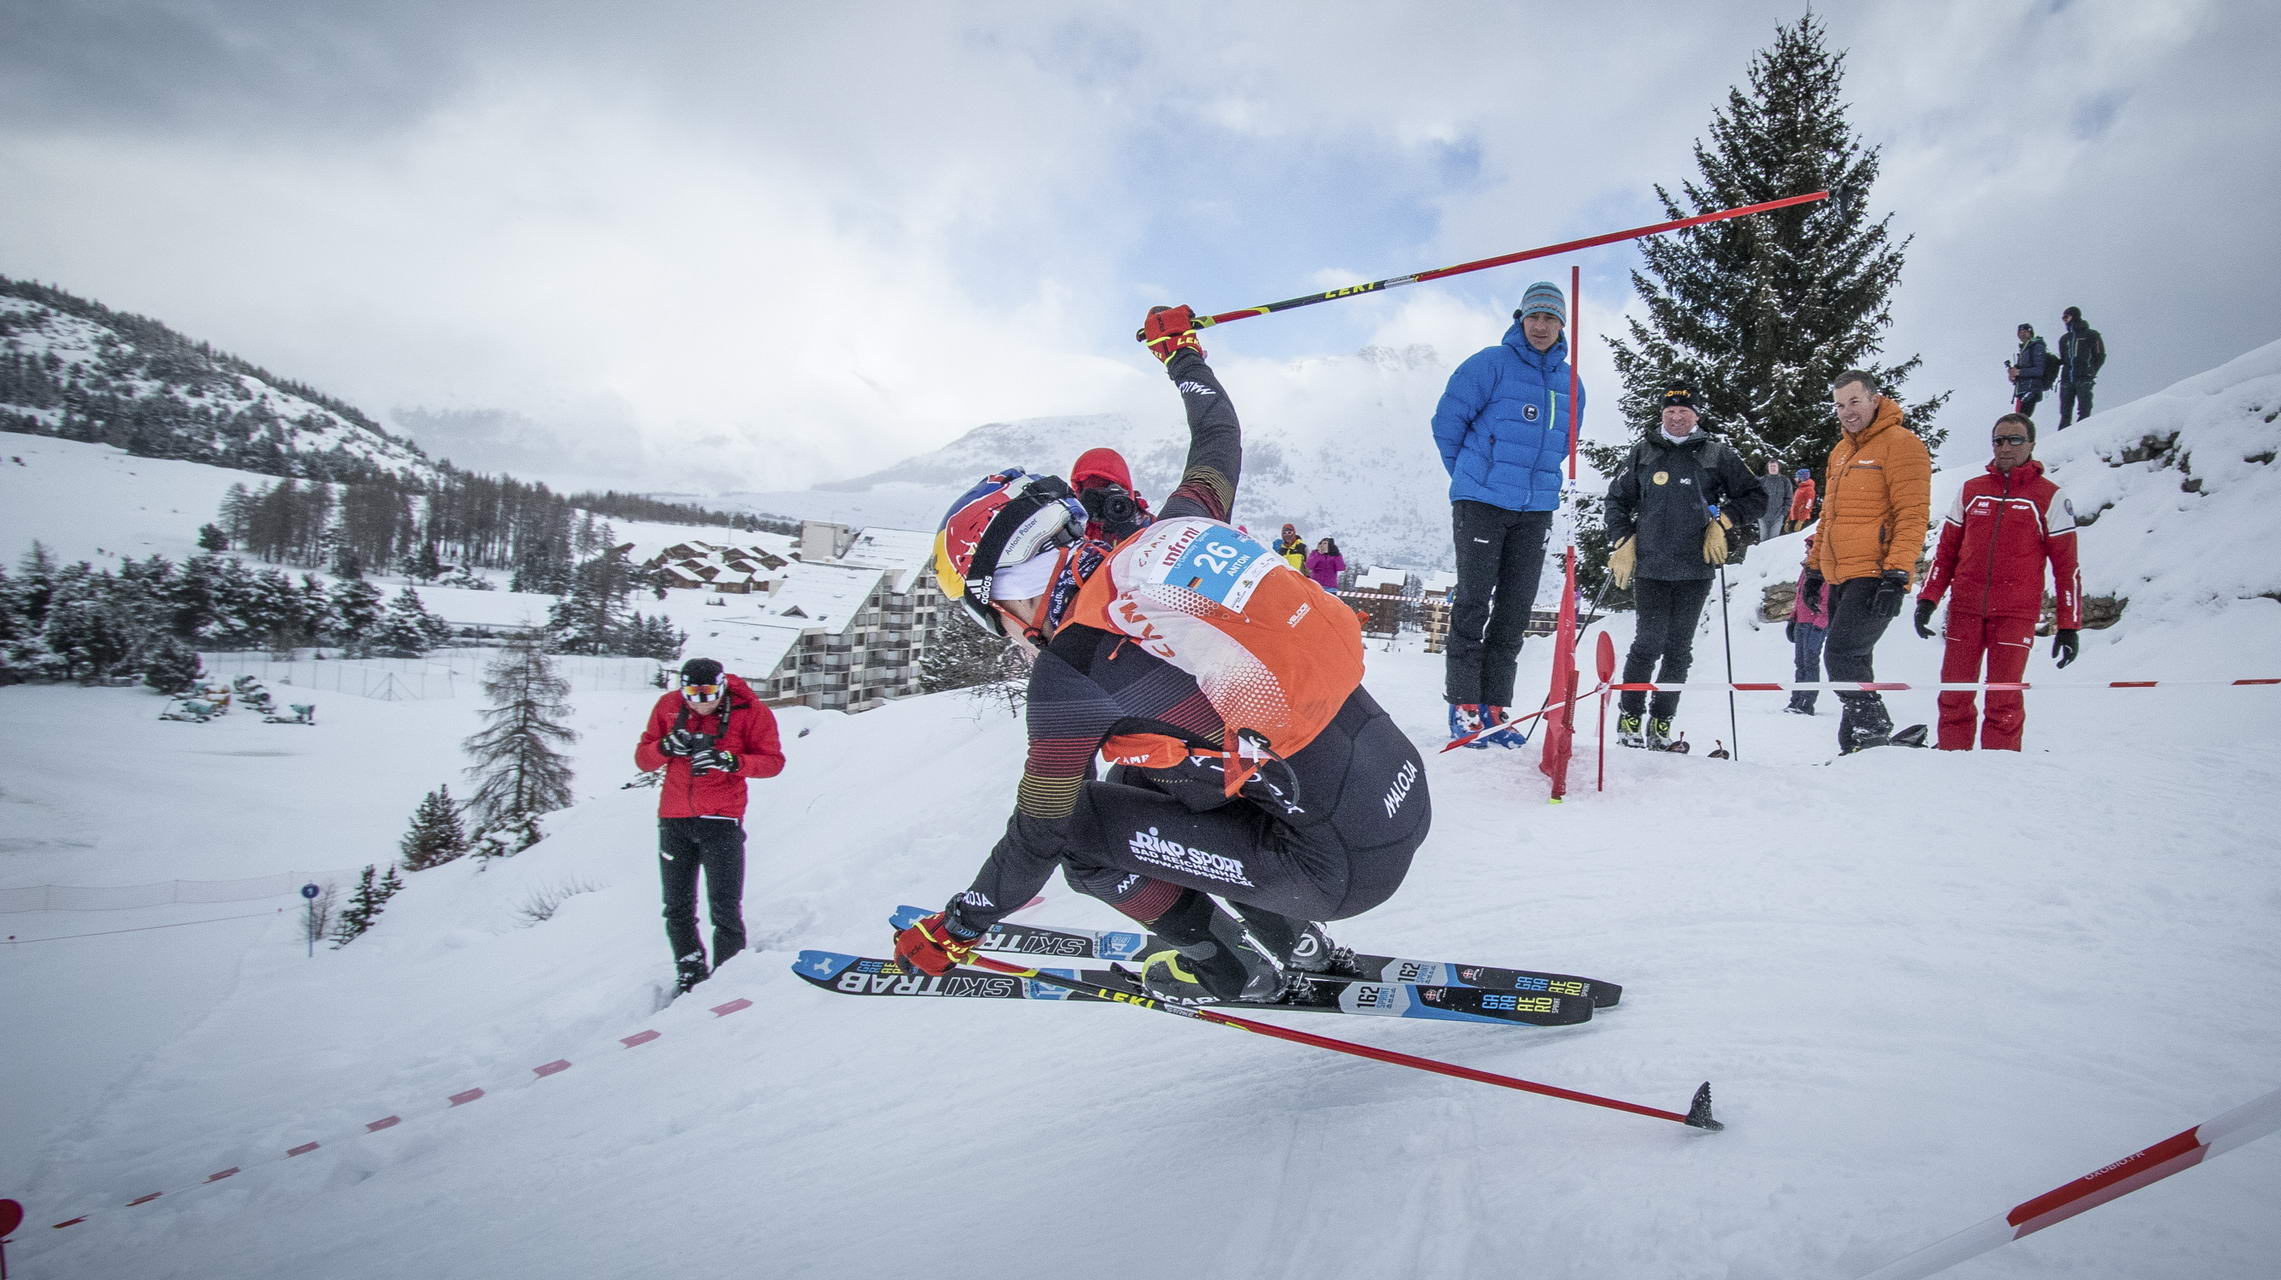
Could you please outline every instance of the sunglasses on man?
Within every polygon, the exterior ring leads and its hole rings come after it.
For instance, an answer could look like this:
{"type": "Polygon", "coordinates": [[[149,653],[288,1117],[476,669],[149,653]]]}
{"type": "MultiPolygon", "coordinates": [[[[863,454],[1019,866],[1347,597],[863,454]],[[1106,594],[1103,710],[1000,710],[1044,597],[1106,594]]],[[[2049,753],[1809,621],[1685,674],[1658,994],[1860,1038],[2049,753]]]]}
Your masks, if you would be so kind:
{"type": "Polygon", "coordinates": [[[2009,434],[1992,437],[1992,444],[1999,446],[2020,446],[2028,443],[2028,437],[2023,434],[2009,434]]]}

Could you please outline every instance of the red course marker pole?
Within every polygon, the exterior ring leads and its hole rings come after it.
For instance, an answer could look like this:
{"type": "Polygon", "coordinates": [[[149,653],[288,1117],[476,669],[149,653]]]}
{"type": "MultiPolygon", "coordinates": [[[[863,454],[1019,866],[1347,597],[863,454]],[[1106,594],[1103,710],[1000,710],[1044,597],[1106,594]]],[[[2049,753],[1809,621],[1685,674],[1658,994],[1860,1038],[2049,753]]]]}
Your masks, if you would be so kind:
{"type": "Polygon", "coordinates": [[[1863,1275],[1860,1280],[1918,1280],[2129,1193],[2238,1146],[2281,1129],[2281,1090],[2276,1090],[2200,1125],[2154,1144],[1927,1247],[1863,1275]]]}
{"type": "Polygon", "coordinates": [[[12,1199],[0,1199],[0,1280],[6,1280],[5,1244],[9,1235],[23,1220],[23,1210],[20,1203],[12,1199]]]}

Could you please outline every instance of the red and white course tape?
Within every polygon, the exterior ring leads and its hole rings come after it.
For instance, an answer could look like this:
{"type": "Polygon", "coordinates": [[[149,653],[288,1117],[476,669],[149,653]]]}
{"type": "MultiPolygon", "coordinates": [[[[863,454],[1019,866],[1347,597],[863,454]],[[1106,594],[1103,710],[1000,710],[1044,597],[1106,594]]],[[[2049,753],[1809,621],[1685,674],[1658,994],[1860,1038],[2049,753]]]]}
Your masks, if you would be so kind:
{"type": "Polygon", "coordinates": [[[1821,681],[1817,682],[1746,682],[1614,683],[1607,686],[1610,691],[1676,692],[1743,691],[1794,691],[1877,692],[1903,690],[1936,691],[2021,691],[2033,689],[2046,691],[2163,688],[2190,686],[2238,686],[2281,685],[2281,677],[2222,680],[2181,680],[2041,683],[2021,682],[1942,682],[1930,683],[1821,681]]]}
{"type": "Polygon", "coordinates": [[[1860,1280],[1918,1280],[2129,1193],[2231,1149],[2281,1129],[2281,1090],[2276,1090],[2216,1118],[2150,1146],[1927,1247],[1863,1275],[1860,1280]]]}
{"type": "MultiPolygon", "coordinates": [[[[295,1158],[323,1148],[327,1140],[336,1143],[389,1129],[405,1122],[408,1113],[413,1117],[453,1110],[491,1095],[482,1087],[474,1087],[450,1095],[440,1104],[405,1108],[403,1112],[389,1114],[329,1139],[313,1139],[291,1147],[279,1154],[215,1171],[196,1181],[164,1191],[151,1192],[127,1201],[120,1207],[134,1207],[156,1200],[165,1195],[226,1180],[250,1168],[295,1158]]],[[[520,1082],[526,1085],[567,1070],[574,1064],[569,1059],[559,1059],[531,1068],[532,1079],[520,1082]]],[[[630,1049],[658,1040],[664,1033],[651,1028],[618,1039],[621,1045],[630,1049]]],[[[717,1019],[751,1007],[753,1001],[741,997],[709,1008],[717,1019]]],[[[98,1211],[91,1211],[52,1224],[52,1229],[63,1229],[87,1222],[98,1211]]]]}

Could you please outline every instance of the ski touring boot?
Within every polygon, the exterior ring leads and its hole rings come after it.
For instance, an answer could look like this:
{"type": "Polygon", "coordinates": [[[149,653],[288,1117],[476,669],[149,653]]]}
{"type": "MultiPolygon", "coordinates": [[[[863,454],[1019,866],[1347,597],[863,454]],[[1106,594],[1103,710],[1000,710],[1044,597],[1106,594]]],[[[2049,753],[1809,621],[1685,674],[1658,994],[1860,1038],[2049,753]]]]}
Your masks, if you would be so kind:
{"type": "Polygon", "coordinates": [[[1151,936],[1139,958],[1141,990],[1169,1003],[1204,1004],[1234,1001],[1259,1002],[1276,1000],[1286,987],[1283,970],[1245,936],[1244,926],[1207,895],[1188,889],[1173,906],[1151,923],[1151,936]]]}
{"type": "MultiPolygon", "coordinates": [[[[1449,721],[1450,737],[1452,741],[1474,733],[1484,727],[1483,709],[1479,704],[1467,703],[1451,703],[1449,707],[1449,721]]],[[[1468,748],[1485,749],[1490,743],[1485,739],[1476,739],[1466,744],[1468,748]]]]}
{"type": "Polygon", "coordinates": [[[1683,749],[1675,746],[1672,734],[1672,723],[1670,717],[1657,717],[1651,716],[1647,722],[1646,743],[1647,747],[1652,750],[1667,751],[1683,749]]]}
{"type": "MultiPolygon", "coordinates": [[[[1526,747],[1528,740],[1527,732],[1517,728],[1504,728],[1486,735],[1482,741],[1488,745],[1511,749],[1526,747]]],[[[1508,708],[1494,705],[1484,705],[1482,709],[1482,720],[1485,725],[1499,725],[1509,719],[1511,714],[1508,708]]]]}
{"type": "Polygon", "coordinates": [[[1617,725],[1620,745],[1633,748],[1646,748],[1649,744],[1644,728],[1644,719],[1641,714],[1631,713],[1619,714],[1617,725]]]}
{"type": "Polygon", "coordinates": [[[1359,976],[1351,949],[1336,945],[1319,923],[1288,917],[1258,908],[1239,907],[1253,943],[1283,969],[1286,978],[1282,999],[1305,993],[1312,977],[1352,978],[1359,976]]]}

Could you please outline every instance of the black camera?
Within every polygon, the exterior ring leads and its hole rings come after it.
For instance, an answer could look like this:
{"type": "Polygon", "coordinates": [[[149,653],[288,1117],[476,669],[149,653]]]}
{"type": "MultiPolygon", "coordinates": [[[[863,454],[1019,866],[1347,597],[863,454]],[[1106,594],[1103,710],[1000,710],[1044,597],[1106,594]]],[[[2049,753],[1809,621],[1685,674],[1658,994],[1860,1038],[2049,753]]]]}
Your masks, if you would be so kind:
{"type": "Polygon", "coordinates": [[[1101,524],[1110,541],[1118,541],[1141,528],[1139,504],[1124,486],[1111,483],[1087,488],[1080,496],[1080,501],[1092,519],[1101,524]]]}
{"type": "Polygon", "coordinates": [[[686,731],[681,731],[688,746],[688,754],[692,759],[692,777],[702,776],[714,770],[699,768],[694,764],[694,757],[712,749],[719,740],[720,734],[699,733],[686,731]]]}

